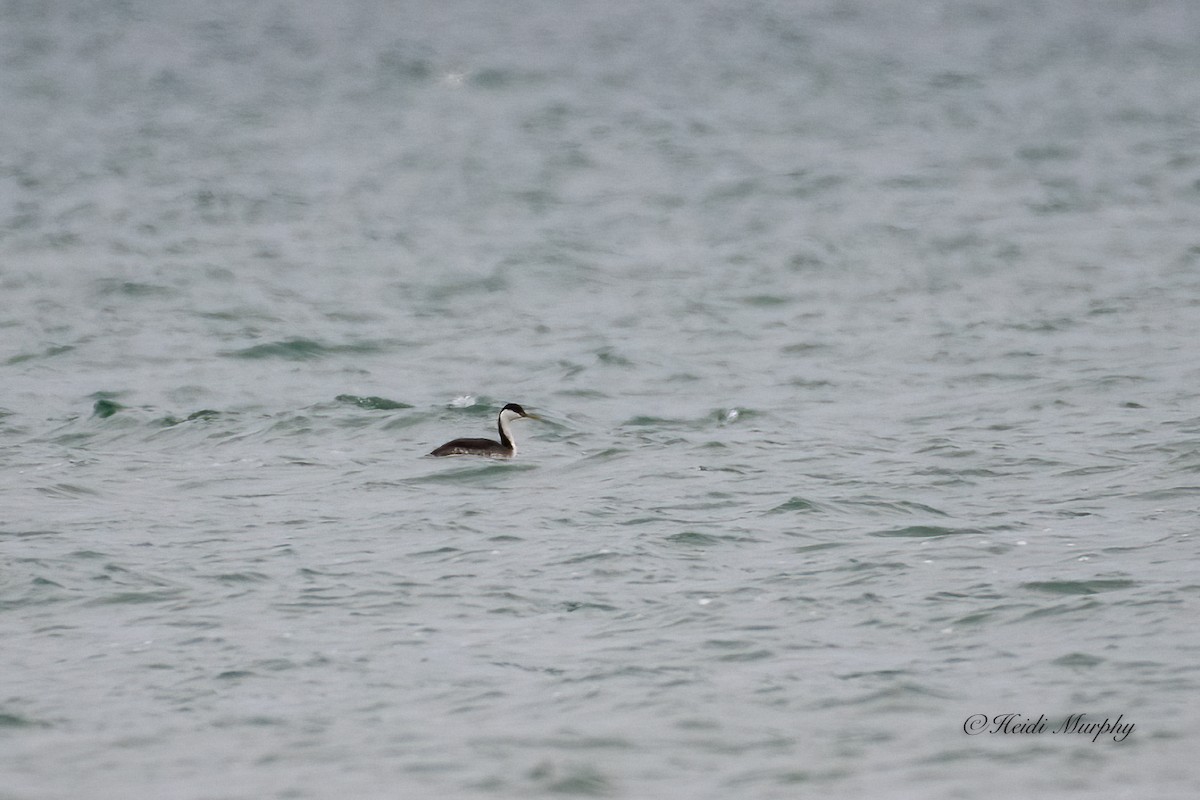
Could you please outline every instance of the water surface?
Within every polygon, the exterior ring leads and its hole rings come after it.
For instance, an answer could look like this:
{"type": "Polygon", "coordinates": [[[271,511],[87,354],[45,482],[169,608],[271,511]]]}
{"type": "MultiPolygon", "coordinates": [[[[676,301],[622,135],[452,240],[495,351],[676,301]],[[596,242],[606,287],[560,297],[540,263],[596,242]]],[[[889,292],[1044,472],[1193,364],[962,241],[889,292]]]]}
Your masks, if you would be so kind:
{"type": "Polygon", "coordinates": [[[1055,796],[1194,797],[1197,507],[1200,490],[1200,355],[1198,22],[1190,3],[760,3],[392,4],[11,3],[0,9],[0,377],[0,798],[653,797],[994,797],[996,790],[1055,796]],[[518,401],[545,418],[520,424],[515,462],[422,457],[449,437],[487,435],[503,403],[518,401]],[[967,735],[968,717],[1012,712],[1052,721],[1044,733],[967,735]],[[1051,731],[1078,713],[1136,724],[1124,740],[1051,731]]]}

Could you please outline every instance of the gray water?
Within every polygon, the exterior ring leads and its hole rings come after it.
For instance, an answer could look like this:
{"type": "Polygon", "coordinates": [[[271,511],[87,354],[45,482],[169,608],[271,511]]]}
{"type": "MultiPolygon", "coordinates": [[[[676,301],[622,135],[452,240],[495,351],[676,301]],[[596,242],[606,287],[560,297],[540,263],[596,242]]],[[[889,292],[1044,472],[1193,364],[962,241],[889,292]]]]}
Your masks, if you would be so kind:
{"type": "Polygon", "coordinates": [[[0,798],[401,798],[1194,797],[1199,788],[1197,511],[1200,494],[1200,9],[1186,0],[1127,2],[534,2],[15,2],[0,15],[0,798]],[[512,462],[422,457],[449,437],[487,435],[501,404],[518,401],[544,418],[518,423],[519,456],[512,462]],[[1075,715],[1134,727],[1125,734],[1056,730],[1075,715]]]}

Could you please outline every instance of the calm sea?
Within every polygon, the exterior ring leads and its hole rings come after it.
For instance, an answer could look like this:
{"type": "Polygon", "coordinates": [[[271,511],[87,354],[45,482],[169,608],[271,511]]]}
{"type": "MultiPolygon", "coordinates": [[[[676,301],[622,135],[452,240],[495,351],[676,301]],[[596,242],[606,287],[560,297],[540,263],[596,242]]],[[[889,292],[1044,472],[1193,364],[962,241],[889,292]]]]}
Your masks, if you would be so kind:
{"type": "Polygon", "coordinates": [[[1200,6],[1189,0],[799,0],[610,2],[106,2],[11,0],[0,5],[0,800],[229,800],[359,798],[790,798],[1197,797],[1200,612],[1200,6]],[[504,402],[519,402],[544,419],[518,422],[519,457],[510,462],[422,457],[450,437],[488,435],[504,402]]]}

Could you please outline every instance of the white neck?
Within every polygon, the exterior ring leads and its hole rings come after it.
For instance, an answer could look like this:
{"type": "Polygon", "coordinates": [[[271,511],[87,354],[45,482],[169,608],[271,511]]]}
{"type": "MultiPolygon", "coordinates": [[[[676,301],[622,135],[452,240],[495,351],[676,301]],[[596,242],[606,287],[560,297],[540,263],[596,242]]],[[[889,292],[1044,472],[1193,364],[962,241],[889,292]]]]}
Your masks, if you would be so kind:
{"type": "Polygon", "coordinates": [[[505,409],[500,412],[498,422],[502,440],[507,439],[515,454],[517,446],[513,436],[510,424],[513,420],[519,419],[520,415],[512,411],[505,409]]]}

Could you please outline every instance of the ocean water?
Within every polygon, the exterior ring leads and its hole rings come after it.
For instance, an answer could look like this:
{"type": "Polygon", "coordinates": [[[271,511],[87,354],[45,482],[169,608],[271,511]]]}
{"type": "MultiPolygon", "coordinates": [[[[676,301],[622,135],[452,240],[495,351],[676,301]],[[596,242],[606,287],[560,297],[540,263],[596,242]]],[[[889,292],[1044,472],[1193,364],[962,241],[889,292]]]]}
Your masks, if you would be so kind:
{"type": "Polygon", "coordinates": [[[0,4],[0,799],[69,798],[787,798],[1196,797],[1200,507],[1200,8],[1187,0],[652,2],[33,2],[0,4]],[[511,462],[423,457],[447,438],[488,434],[502,404],[518,401],[544,418],[517,423],[519,456],[511,462]]]}

